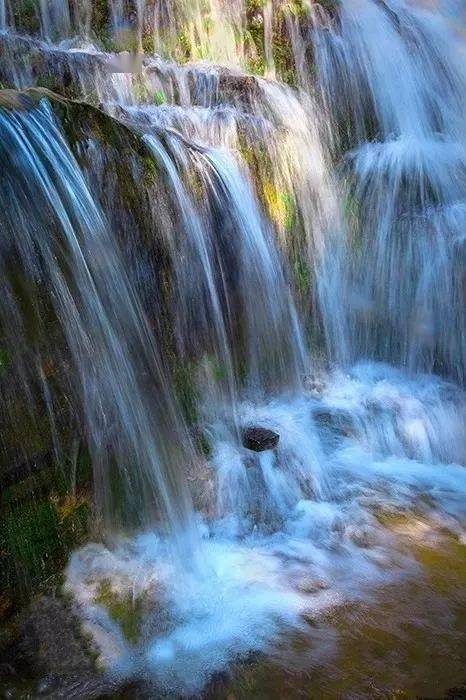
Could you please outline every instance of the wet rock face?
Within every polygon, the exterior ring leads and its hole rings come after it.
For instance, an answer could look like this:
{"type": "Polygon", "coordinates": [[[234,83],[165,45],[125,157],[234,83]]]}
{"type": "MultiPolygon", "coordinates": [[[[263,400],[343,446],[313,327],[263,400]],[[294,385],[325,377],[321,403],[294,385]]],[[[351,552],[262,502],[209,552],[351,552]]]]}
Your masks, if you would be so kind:
{"type": "Polygon", "coordinates": [[[342,410],[336,410],[331,408],[327,408],[323,406],[314,412],[314,420],[318,426],[329,430],[337,435],[347,437],[355,434],[356,428],[354,419],[349,412],[342,410]]]}
{"type": "Polygon", "coordinates": [[[59,590],[55,589],[48,594],[35,599],[27,609],[23,610],[10,627],[9,634],[0,635],[0,697],[20,698],[19,697],[87,700],[95,699],[109,696],[114,698],[120,689],[121,681],[109,678],[95,667],[96,651],[81,629],[79,620],[71,603],[57,594],[59,590]]]}
{"type": "Polygon", "coordinates": [[[253,427],[244,428],[242,436],[243,444],[246,448],[256,452],[260,452],[273,449],[277,447],[279,440],[279,434],[278,434],[271,430],[266,428],[253,426],[253,427]]]}

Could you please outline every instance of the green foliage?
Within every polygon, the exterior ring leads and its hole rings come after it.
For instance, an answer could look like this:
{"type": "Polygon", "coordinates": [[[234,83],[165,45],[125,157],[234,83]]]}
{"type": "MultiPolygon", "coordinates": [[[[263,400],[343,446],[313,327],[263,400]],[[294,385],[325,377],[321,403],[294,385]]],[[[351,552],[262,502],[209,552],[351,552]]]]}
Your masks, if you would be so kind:
{"type": "Polygon", "coordinates": [[[265,69],[264,42],[264,27],[262,19],[262,10],[265,3],[263,0],[249,0],[247,4],[247,25],[244,38],[247,60],[247,69],[252,73],[260,75],[264,75],[265,69]]]}
{"type": "Polygon", "coordinates": [[[353,186],[347,192],[344,201],[344,212],[346,221],[350,231],[350,238],[353,251],[361,253],[363,252],[362,247],[363,243],[361,229],[361,203],[353,186]]]}
{"type": "MultiPolygon", "coordinates": [[[[18,477],[16,481],[2,489],[0,504],[0,590],[14,593],[15,603],[21,603],[45,583],[59,577],[71,550],[87,540],[90,524],[91,509],[88,488],[92,477],[90,460],[87,451],[82,449],[76,460],[73,455],[73,468],[66,460],[62,465],[45,464],[27,476],[18,477]],[[70,484],[70,472],[76,483],[70,484]]],[[[41,460],[49,459],[48,455],[38,453],[41,460]]]]}
{"type": "Polygon", "coordinates": [[[9,504],[0,511],[0,578],[2,590],[14,590],[16,596],[24,599],[33,590],[58,573],[65,564],[70,550],[85,540],[87,534],[90,509],[86,500],[69,496],[63,499],[57,497],[9,504]]]}
{"type": "Polygon", "coordinates": [[[292,45],[287,34],[282,31],[276,31],[273,38],[273,53],[277,77],[284,82],[295,87],[297,80],[293,53],[292,50],[292,45]]]}
{"type": "Polygon", "coordinates": [[[14,26],[22,33],[31,35],[38,34],[40,30],[40,17],[39,0],[16,0],[10,4],[13,15],[14,26]]]}
{"type": "Polygon", "coordinates": [[[191,45],[188,37],[186,33],[182,31],[178,35],[176,46],[175,59],[181,62],[185,62],[190,60],[194,58],[191,54],[191,45]]]}
{"type": "Polygon", "coordinates": [[[358,197],[354,191],[349,191],[345,199],[344,204],[344,211],[346,219],[358,219],[360,214],[360,203],[358,197]]]}
{"type": "Polygon", "coordinates": [[[167,100],[165,95],[163,91],[161,90],[157,90],[154,95],[154,103],[158,106],[160,106],[167,103],[167,100]]]}
{"type": "Polygon", "coordinates": [[[146,34],[142,36],[142,47],[143,53],[151,55],[155,52],[154,39],[152,35],[148,35],[146,34]]]}

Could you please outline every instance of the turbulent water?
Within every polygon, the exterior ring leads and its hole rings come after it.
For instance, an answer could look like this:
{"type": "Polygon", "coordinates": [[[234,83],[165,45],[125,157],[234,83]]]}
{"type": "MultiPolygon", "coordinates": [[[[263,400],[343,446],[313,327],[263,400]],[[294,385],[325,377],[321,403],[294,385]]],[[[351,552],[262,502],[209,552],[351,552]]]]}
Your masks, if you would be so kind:
{"type": "MultiPolygon", "coordinates": [[[[92,31],[89,7],[55,0],[40,5],[40,34],[47,45],[15,36],[10,5],[0,4],[0,28],[10,27],[3,37],[2,75],[18,89],[35,83],[33,59],[37,51],[58,85],[77,84],[81,98],[92,100],[124,126],[150,166],[150,178],[141,176],[135,153],[128,176],[143,203],[144,221],[118,193],[117,178],[98,138],[69,144],[47,99],[9,97],[0,104],[0,138],[2,225],[0,314],[2,330],[11,347],[31,346],[27,357],[16,352],[17,377],[25,397],[33,397],[38,382],[53,430],[57,389],[41,369],[51,350],[48,323],[56,327],[66,394],[81,439],[88,445],[93,461],[99,530],[112,533],[112,546],[91,543],[71,556],[66,585],[109,673],[124,679],[142,679],[172,694],[193,695],[237,662],[260,658],[303,667],[336,654],[333,633],[314,638],[319,623],[329,612],[367,604],[426,576],[419,552],[458,547],[457,562],[466,546],[466,328],[465,301],[466,161],[464,48],[456,24],[459,7],[390,0],[343,0],[332,15],[312,4],[301,17],[284,11],[298,90],[276,82],[271,36],[277,3],[267,2],[263,12],[266,81],[210,64],[178,65],[160,57],[175,58],[181,29],[194,58],[244,68],[249,47],[241,39],[247,12],[241,2],[210,1],[207,24],[199,2],[138,2],[130,13],[124,2],[111,2],[111,30],[118,45],[134,31],[140,50],[149,25],[158,56],[110,55],[89,44],[92,31]],[[277,448],[256,453],[243,446],[243,430],[254,425],[279,434],[277,448]],[[186,368],[195,406],[188,417],[177,384],[180,366],[186,368]],[[108,598],[126,606],[139,633],[129,639],[108,598]],[[311,640],[315,647],[311,662],[293,651],[296,638],[311,640]],[[209,446],[201,455],[198,434],[209,446]]],[[[436,632],[426,625],[426,644],[436,632]]],[[[464,644],[464,629],[454,643],[464,644]]]]}

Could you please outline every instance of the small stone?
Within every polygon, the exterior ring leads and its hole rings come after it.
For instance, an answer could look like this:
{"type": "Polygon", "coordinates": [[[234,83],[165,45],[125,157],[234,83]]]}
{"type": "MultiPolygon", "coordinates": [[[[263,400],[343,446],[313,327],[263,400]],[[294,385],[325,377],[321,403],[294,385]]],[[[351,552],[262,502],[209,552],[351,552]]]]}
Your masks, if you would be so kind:
{"type": "Polygon", "coordinates": [[[317,579],[310,577],[304,577],[297,582],[296,586],[297,590],[303,593],[308,594],[315,594],[323,591],[329,588],[329,584],[322,579],[317,579]]]}
{"type": "Polygon", "coordinates": [[[368,526],[351,526],[347,531],[348,535],[354,544],[359,547],[367,549],[375,545],[377,540],[377,534],[375,529],[368,526]]]}
{"type": "Polygon", "coordinates": [[[275,449],[278,444],[279,440],[279,435],[273,431],[269,429],[261,427],[250,427],[243,430],[243,445],[248,449],[257,452],[275,449]]]}

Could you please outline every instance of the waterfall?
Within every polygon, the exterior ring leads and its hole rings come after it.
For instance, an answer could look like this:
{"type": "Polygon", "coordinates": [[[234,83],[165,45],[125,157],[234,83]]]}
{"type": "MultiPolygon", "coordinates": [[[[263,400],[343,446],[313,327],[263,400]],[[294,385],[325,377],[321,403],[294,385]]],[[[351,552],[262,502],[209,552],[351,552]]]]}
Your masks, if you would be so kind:
{"type": "Polygon", "coordinates": [[[0,31],[5,30],[7,27],[7,11],[6,0],[1,0],[0,5],[0,31]]]}
{"type": "Polygon", "coordinates": [[[177,136],[171,138],[174,155],[169,154],[157,137],[151,133],[145,139],[167,174],[181,226],[176,239],[169,237],[177,289],[176,310],[179,348],[181,352],[195,354],[199,359],[205,352],[208,391],[205,397],[205,409],[211,418],[225,412],[225,418],[234,435],[240,431],[237,413],[239,399],[250,398],[261,399],[277,390],[294,392],[299,391],[307,368],[307,355],[298,316],[289,291],[281,262],[272,237],[259,210],[247,177],[225,150],[194,148],[186,155],[177,136]],[[195,167],[205,188],[206,201],[211,203],[208,211],[200,212],[187,192],[175,165],[187,177],[191,167],[195,167]]]}
{"type": "Polygon", "coordinates": [[[264,390],[285,390],[298,387],[306,368],[305,352],[296,312],[271,237],[271,232],[266,229],[246,178],[230,159],[220,152],[210,152],[205,159],[214,172],[209,176],[213,181],[214,196],[218,201],[221,228],[231,231],[227,245],[238,245],[238,249],[233,248],[231,260],[225,260],[223,269],[231,271],[233,259],[238,267],[236,283],[242,297],[240,303],[242,307],[238,314],[245,319],[245,357],[249,383],[254,394],[261,396],[264,390]]]}
{"type": "Polygon", "coordinates": [[[45,284],[59,320],[77,373],[77,390],[82,410],[94,463],[96,496],[107,524],[114,527],[133,521],[144,525],[158,507],[175,531],[189,526],[190,506],[184,478],[178,470],[178,464],[189,461],[189,440],[178,420],[161,360],[140,306],[125,272],[117,246],[50,112],[45,106],[11,114],[3,109],[1,114],[2,160],[8,175],[3,181],[1,193],[5,215],[3,224],[7,232],[3,260],[6,305],[2,307],[3,324],[12,339],[23,336],[20,307],[15,306],[13,284],[7,271],[8,260],[12,255],[25,278],[24,284],[30,286],[33,301],[35,284],[45,284]],[[29,200],[34,215],[25,216],[25,205],[29,200]],[[123,497],[117,493],[119,480],[123,486],[123,497]]]}
{"type": "Polygon", "coordinates": [[[91,0],[72,0],[72,14],[74,26],[81,37],[89,41],[91,36],[92,26],[92,16],[93,10],[91,0]]]}
{"type": "MultiPolygon", "coordinates": [[[[177,291],[176,308],[178,345],[185,356],[190,352],[196,351],[201,354],[207,350],[211,352],[210,361],[217,370],[221,372],[224,386],[219,387],[221,402],[215,402],[215,410],[221,410],[222,404],[229,406],[231,420],[235,421],[237,394],[237,388],[233,362],[233,354],[231,328],[232,319],[224,313],[222,301],[228,294],[224,284],[225,268],[217,259],[216,242],[186,189],[171,156],[157,137],[151,134],[145,138],[159,164],[163,167],[168,177],[175,206],[179,213],[180,225],[177,237],[169,237],[169,244],[172,249],[172,261],[175,273],[177,291]],[[211,338],[207,345],[206,338],[211,338]]],[[[190,161],[181,163],[186,169],[190,166],[190,161]]],[[[214,400],[215,396],[209,396],[210,401],[214,400]]]]}
{"type": "MultiPolygon", "coordinates": [[[[110,0],[101,4],[46,0],[26,20],[0,0],[0,203],[2,207],[0,259],[0,429],[8,437],[24,414],[45,438],[39,447],[55,465],[65,464],[67,489],[77,495],[76,454],[83,447],[92,462],[93,540],[71,552],[64,585],[114,687],[136,682],[143,695],[187,697],[268,696],[369,697],[403,687],[413,698],[437,693],[442,684],[423,684],[437,639],[436,610],[449,622],[437,647],[461,660],[463,594],[458,583],[466,538],[466,334],[465,293],[466,237],[466,76],[460,2],[410,0],[256,1],[231,0],[110,0]],[[386,665],[385,636],[400,650],[412,637],[430,640],[418,683],[399,671],[423,655],[415,648],[386,665]],[[372,625],[377,648],[359,656],[356,632],[372,625]],[[274,683],[285,671],[313,678],[290,688],[274,683]],[[450,580],[439,577],[439,557],[445,557],[450,580]],[[413,600],[412,620],[403,613],[413,600]]],[[[0,485],[6,460],[32,462],[27,440],[0,458],[0,485]]]]}
{"type": "Polygon", "coordinates": [[[40,11],[42,35],[46,40],[51,42],[65,38],[69,36],[71,27],[68,0],[40,0],[40,11]]]}
{"type": "Polygon", "coordinates": [[[354,214],[354,230],[347,245],[348,311],[351,316],[352,357],[374,357],[405,365],[416,371],[441,371],[462,382],[465,378],[466,332],[462,298],[461,268],[464,263],[465,185],[466,163],[464,126],[463,121],[465,76],[458,63],[449,31],[441,17],[433,19],[430,14],[395,2],[384,4],[362,1],[357,3],[343,2],[338,25],[331,29],[316,29],[317,60],[323,102],[327,107],[335,132],[340,134],[341,161],[349,187],[348,198],[354,214]]]}

